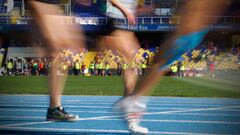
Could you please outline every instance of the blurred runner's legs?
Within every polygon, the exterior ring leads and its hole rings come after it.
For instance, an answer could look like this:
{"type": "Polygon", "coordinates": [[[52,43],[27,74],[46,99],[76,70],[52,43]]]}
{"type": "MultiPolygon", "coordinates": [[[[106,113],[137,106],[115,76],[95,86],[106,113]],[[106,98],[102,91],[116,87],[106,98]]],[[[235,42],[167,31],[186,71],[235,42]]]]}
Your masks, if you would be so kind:
{"type": "MultiPolygon", "coordinates": [[[[107,15],[109,17],[108,24],[106,25],[110,25],[108,31],[109,30],[108,35],[104,37],[104,43],[107,47],[108,48],[119,51],[128,61],[128,68],[124,70],[124,77],[123,75],[124,83],[124,97],[126,97],[132,94],[135,87],[136,82],[138,77],[135,73],[135,67],[131,64],[136,61],[136,54],[138,51],[140,47],[138,40],[135,35],[135,33],[129,30],[126,30],[119,27],[114,23],[114,19],[126,19],[127,21],[127,26],[131,27],[135,25],[136,23],[136,18],[135,18],[137,6],[137,1],[133,0],[110,0],[109,2],[108,0],[108,5],[111,10],[109,11],[107,15]]],[[[149,130],[144,127],[142,127],[138,124],[141,118],[141,114],[139,112],[136,116],[136,113],[131,110],[126,110],[122,107],[124,103],[117,103],[116,106],[120,109],[122,109],[122,111],[125,115],[126,120],[128,123],[128,127],[131,132],[136,133],[147,133],[148,131],[149,130]]],[[[137,107],[141,110],[143,111],[145,110],[145,106],[139,106],[139,103],[137,106],[133,106],[133,107],[137,107]]]]}
{"type": "Polygon", "coordinates": [[[128,96],[132,94],[134,90],[138,77],[135,72],[135,68],[138,68],[133,63],[137,64],[137,59],[136,55],[138,52],[140,48],[140,44],[136,36],[134,31],[129,30],[121,28],[115,24],[114,19],[119,19],[126,20],[127,22],[127,27],[135,27],[133,26],[137,24],[136,18],[136,14],[152,10],[151,9],[151,8],[142,6],[144,3],[139,2],[141,1],[131,0],[109,0],[107,4],[108,8],[109,6],[109,11],[107,11],[107,16],[113,21],[108,24],[113,26],[107,26],[110,27],[110,32],[108,36],[105,36],[106,45],[110,48],[114,50],[118,50],[128,61],[128,68],[124,70],[124,74],[123,78],[124,82],[124,96],[128,96]]]}
{"type": "Polygon", "coordinates": [[[110,9],[107,14],[107,15],[111,21],[108,25],[112,25],[108,27],[112,30],[109,31],[107,36],[104,37],[105,45],[113,50],[116,50],[120,52],[128,61],[128,65],[131,65],[126,69],[124,71],[124,77],[123,75],[124,81],[124,96],[127,96],[132,94],[137,80],[137,75],[134,74],[134,67],[131,66],[132,62],[136,61],[135,60],[135,56],[138,51],[140,47],[138,40],[136,37],[134,32],[127,30],[122,29],[116,26],[115,22],[114,24],[114,19],[118,18],[119,19],[126,19],[128,23],[129,27],[136,24],[136,20],[135,15],[137,6],[137,2],[133,0],[127,0],[129,1],[123,0],[109,0],[107,4],[108,8],[110,9]]]}
{"type": "Polygon", "coordinates": [[[67,24],[68,20],[72,19],[71,17],[67,17],[62,15],[61,11],[57,5],[50,4],[38,1],[33,0],[29,0],[28,3],[31,9],[33,18],[34,16],[34,21],[43,39],[43,43],[47,45],[48,54],[52,56],[52,62],[49,70],[50,72],[49,81],[49,87],[50,103],[47,115],[47,120],[62,121],[74,121],[78,119],[78,115],[73,115],[66,112],[61,105],[61,96],[64,88],[65,80],[66,72],[64,76],[59,76],[57,72],[58,72],[58,68],[62,60],[60,53],[63,49],[78,49],[84,47],[84,43],[73,37],[78,37],[79,39],[84,40],[84,38],[79,28],[72,25],[67,24]]]}
{"type": "Polygon", "coordinates": [[[132,95],[124,98],[119,103],[124,111],[129,110],[136,113],[136,116],[143,111],[138,106],[144,106],[142,103],[142,97],[141,96],[149,94],[152,89],[156,84],[164,73],[166,68],[174,61],[178,59],[182,55],[186,52],[195,48],[202,40],[209,30],[207,29],[210,24],[214,24],[216,20],[215,21],[213,16],[221,15],[225,8],[227,0],[219,0],[216,4],[216,1],[210,0],[189,0],[181,12],[181,24],[177,27],[179,27],[173,35],[173,36],[168,39],[160,48],[160,52],[156,55],[154,59],[154,63],[151,67],[149,73],[144,78],[139,81],[136,86],[132,95]]]}
{"type": "Polygon", "coordinates": [[[211,0],[200,0],[202,1],[194,0],[190,0],[184,7],[180,14],[181,18],[182,16],[181,23],[173,36],[168,39],[160,48],[160,52],[156,55],[154,60],[155,64],[151,67],[151,71],[148,74],[142,81],[138,83],[137,87],[135,88],[134,95],[138,96],[148,94],[152,88],[164,72],[164,69],[171,63],[179,58],[183,54],[187,51],[194,49],[201,41],[207,33],[209,31],[207,27],[212,24],[216,23],[214,17],[222,14],[226,8],[226,4],[227,0],[219,0],[217,3],[211,0]],[[183,50],[182,54],[177,53],[183,50]],[[179,57],[174,56],[177,54],[179,57]]]}

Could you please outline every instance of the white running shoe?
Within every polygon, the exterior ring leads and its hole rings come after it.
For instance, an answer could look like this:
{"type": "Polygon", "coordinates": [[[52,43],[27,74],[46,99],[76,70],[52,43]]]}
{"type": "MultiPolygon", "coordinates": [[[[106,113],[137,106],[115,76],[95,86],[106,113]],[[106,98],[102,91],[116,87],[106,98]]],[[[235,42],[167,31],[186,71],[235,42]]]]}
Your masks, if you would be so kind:
{"type": "Polygon", "coordinates": [[[146,109],[146,105],[136,98],[132,96],[128,96],[130,97],[126,97],[117,102],[116,107],[122,111],[125,115],[124,116],[126,120],[128,123],[128,127],[131,132],[135,134],[146,134],[148,133],[148,129],[139,125],[140,122],[144,112],[146,109]]]}
{"type": "Polygon", "coordinates": [[[148,134],[148,129],[145,127],[140,126],[138,123],[128,123],[128,125],[129,131],[130,131],[135,134],[145,134],[143,135],[148,134]]]}

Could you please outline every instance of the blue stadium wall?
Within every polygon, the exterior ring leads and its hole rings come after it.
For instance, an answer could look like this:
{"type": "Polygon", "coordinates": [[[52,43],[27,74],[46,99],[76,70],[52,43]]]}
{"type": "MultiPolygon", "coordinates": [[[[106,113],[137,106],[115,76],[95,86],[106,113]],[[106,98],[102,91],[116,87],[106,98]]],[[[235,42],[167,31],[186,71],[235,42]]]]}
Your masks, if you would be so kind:
{"type": "MultiPolygon", "coordinates": [[[[103,14],[106,4],[106,0],[92,0],[91,6],[87,7],[78,4],[73,1],[72,0],[72,6],[71,11],[75,17],[103,17],[102,12],[103,14]]],[[[172,31],[176,29],[178,25],[175,25],[167,23],[160,24],[156,23],[152,24],[139,24],[132,27],[128,27],[127,25],[122,25],[120,26],[124,29],[129,29],[142,32],[147,31],[155,31],[153,32],[160,31],[172,31]]],[[[214,31],[239,31],[240,29],[240,24],[239,22],[237,23],[220,23],[213,25],[209,26],[210,29],[214,31]]],[[[0,31],[5,31],[14,30],[25,31],[33,30],[32,26],[21,24],[1,24],[0,22],[0,31]]],[[[104,32],[106,29],[104,23],[100,23],[99,25],[82,25],[83,29],[87,32],[104,32]]],[[[50,1],[54,1],[58,4],[59,0],[52,0],[50,1]]],[[[104,19],[102,22],[105,22],[104,19]]],[[[235,8],[230,8],[233,9],[235,8]]]]}
{"type": "MultiPolygon", "coordinates": [[[[138,25],[132,26],[130,27],[126,25],[122,25],[120,26],[124,29],[128,29],[133,30],[139,32],[145,32],[143,31],[149,32],[153,31],[154,32],[168,31],[172,31],[176,29],[178,27],[177,25],[167,24],[140,24],[138,25]]],[[[20,24],[0,24],[0,32],[13,31],[13,30],[20,31],[30,31],[34,30],[30,25],[20,24]]],[[[210,25],[209,28],[210,30],[215,31],[240,31],[240,24],[217,24],[215,25],[210,25]]],[[[79,27],[81,27],[87,32],[105,32],[106,30],[106,29],[105,25],[84,25],[80,26],[79,24],[79,27]]]]}

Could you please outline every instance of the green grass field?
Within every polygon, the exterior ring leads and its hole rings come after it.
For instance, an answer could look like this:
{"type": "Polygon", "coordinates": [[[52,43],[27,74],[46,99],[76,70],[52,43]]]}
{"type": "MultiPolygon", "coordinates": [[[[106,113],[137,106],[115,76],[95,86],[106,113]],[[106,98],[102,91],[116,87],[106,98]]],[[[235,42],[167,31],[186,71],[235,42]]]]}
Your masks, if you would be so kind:
{"type": "MultiPolygon", "coordinates": [[[[190,78],[184,77],[163,77],[162,79],[154,89],[152,96],[169,96],[192,97],[223,97],[240,98],[240,84],[235,82],[231,82],[219,79],[213,78],[198,78],[194,77],[190,78]]],[[[121,77],[99,77],[69,76],[67,80],[66,86],[64,92],[65,95],[122,95],[123,90],[122,79],[121,77]]],[[[0,94],[48,94],[47,87],[47,78],[40,76],[18,76],[8,77],[0,77],[0,94]]]]}

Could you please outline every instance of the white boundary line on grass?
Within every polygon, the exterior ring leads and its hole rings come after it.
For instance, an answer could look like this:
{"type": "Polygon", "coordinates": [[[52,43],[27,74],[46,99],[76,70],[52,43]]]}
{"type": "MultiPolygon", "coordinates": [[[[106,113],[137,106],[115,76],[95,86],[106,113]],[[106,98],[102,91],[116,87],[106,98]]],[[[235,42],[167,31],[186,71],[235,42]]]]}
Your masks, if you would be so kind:
{"type": "MultiPolygon", "coordinates": [[[[189,99],[187,100],[192,99],[196,100],[194,101],[201,100],[199,101],[203,100],[207,99],[207,100],[211,99],[209,100],[240,100],[240,98],[235,98],[219,97],[220,98],[212,97],[182,97],[160,96],[143,96],[145,97],[155,99],[189,99]]],[[[17,96],[23,96],[25,98],[34,97],[32,98],[39,97],[43,97],[47,98],[50,96],[47,94],[0,94],[0,98],[2,95],[3,97],[6,96],[17,98],[20,98],[17,96]]],[[[72,97],[76,98],[74,97],[82,98],[80,97],[85,98],[98,98],[96,99],[103,98],[120,98],[123,96],[114,96],[98,95],[100,96],[92,95],[63,95],[64,99],[65,97],[67,98],[72,97]]]]}
{"type": "MultiPolygon", "coordinates": [[[[150,99],[150,101],[155,102],[178,102],[176,101],[185,102],[189,101],[196,102],[208,102],[212,103],[219,102],[229,102],[240,101],[240,98],[231,98],[227,99],[221,98],[204,98],[206,99],[195,97],[197,98],[181,97],[175,97],[171,98],[165,97],[159,98],[161,97],[142,97],[145,99],[150,99]],[[175,100],[170,100],[170,99],[174,99],[175,100]]],[[[108,96],[96,97],[84,97],[80,96],[78,97],[72,96],[68,96],[70,97],[63,96],[62,99],[66,101],[71,101],[75,102],[80,101],[114,101],[119,99],[122,97],[111,98],[106,97],[108,96]]],[[[8,96],[1,96],[0,94],[0,100],[45,100],[50,98],[48,96],[44,97],[30,96],[26,97],[18,96],[14,97],[8,96]]]]}
{"type": "MultiPolygon", "coordinates": [[[[143,115],[147,115],[162,114],[170,114],[174,113],[187,112],[202,111],[209,110],[220,110],[226,108],[231,108],[240,107],[238,106],[229,106],[231,107],[227,106],[229,107],[217,107],[213,108],[197,109],[188,109],[184,110],[170,111],[160,112],[146,113],[143,115]]],[[[31,122],[23,123],[13,124],[1,125],[0,128],[5,127],[20,126],[27,125],[40,124],[51,123],[51,121],[46,121],[42,122],[31,122]]],[[[122,117],[122,115],[117,115],[113,116],[101,116],[97,117],[83,118],[82,119],[80,118],[79,120],[91,120],[102,119],[117,118],[122,117]]]]}

